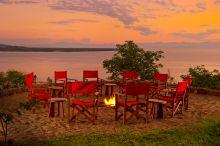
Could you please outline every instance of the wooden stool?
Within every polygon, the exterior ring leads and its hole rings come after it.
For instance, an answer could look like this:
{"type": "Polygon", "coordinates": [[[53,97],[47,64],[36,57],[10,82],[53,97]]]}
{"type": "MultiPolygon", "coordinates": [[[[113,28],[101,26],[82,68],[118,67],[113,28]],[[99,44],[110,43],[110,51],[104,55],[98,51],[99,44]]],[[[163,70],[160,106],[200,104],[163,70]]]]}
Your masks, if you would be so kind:
{"type": "Polygon", "coordinates": [[[55,103],[57,103],[57,106],[58,116],[63,117],[64,117],[64,111],[63,102],[68,100],[65,98],[51,98],[49,102],[50,103],[49,108],[49,117],[55,117],[55,103]]]}
{"type": "Polygon", "coordinates": [[[159,119],[163,119],[163,105],[167,104],[167,102],[162,100],[156,99],[149,99],[148,102],[152,103],[152,106],[150,114],[152,115],[152,117],[153,119],[156,111],[156,109],[158,109],[157,112],[157,118],[159,119]]]}
{"type": "Polygon", "coordinates": [[[114,87],[118,86],[116,85],[118,84],[108,83],[103,85],[106,86],[105,92],[105,96],[112,96],[114,92],[114,87]]]}

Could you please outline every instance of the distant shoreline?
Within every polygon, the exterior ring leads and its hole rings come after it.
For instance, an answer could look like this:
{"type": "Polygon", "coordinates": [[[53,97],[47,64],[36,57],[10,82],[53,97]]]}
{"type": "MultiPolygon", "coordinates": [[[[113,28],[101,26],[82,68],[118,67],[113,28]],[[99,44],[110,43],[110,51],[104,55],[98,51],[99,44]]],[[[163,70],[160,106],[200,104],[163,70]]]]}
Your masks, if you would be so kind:
{"type": "Polygon", "coordinates": [[[21,47],[17,48],[13,48],[9,47],[11,48],[0,48],[0,52],[86,52],[101,51],[116,51],[116,49],[112,48],[19,48],[21,47]]]}

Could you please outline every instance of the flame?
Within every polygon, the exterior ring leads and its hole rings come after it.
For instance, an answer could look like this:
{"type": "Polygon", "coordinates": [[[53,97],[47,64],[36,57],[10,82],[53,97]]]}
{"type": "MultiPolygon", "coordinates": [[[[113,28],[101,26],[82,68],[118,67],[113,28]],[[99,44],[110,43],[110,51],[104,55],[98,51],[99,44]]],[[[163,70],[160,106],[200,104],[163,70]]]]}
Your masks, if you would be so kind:
{"type": "Polygon", "coordinates": [[[109,106],[113,106],[111,107],[115,106],[115,95],[111,96],[109,99],[105,98],[104,97],[104,101],[105,105],[109,106]]]}

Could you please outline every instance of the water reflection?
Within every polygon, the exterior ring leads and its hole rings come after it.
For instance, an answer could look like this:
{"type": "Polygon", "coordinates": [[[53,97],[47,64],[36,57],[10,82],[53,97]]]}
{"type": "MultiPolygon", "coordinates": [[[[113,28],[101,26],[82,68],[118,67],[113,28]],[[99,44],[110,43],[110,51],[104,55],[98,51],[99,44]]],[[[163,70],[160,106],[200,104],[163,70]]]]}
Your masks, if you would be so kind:
{"type": "MultiPolygon", "coordinates": [[[[77,79],[82,80],[82,70],[98,70],[100,78],[106,78],[108,75],[102,66],[102,61],[106,59],[110,59],[115,52],[113,51],[111,52],[24,52],[0,52],[0,64],[1,68],[0,71],[6,71],[10,69],[14,69],[28,73],[32,71],[38,76],[38,81],[45,81],[49,77],[54,78],[54,71],[64,70],[68,70],[68,77],[77,79]]],[[[182,74],[187,74],[188,68],[203,64],[209,69],[220,69],[220,64],[219,59],[220,53],[219,49],[206,50],[196,49],[192,50],[188,49],[189,50],[164,49],[163,51],[165,52],[164,57],[160,62],[165,66],[159,71],[166,73],[170,70],[172,76],[176,78],[176,80],[180,80],[179,76],[182,74]]]]}

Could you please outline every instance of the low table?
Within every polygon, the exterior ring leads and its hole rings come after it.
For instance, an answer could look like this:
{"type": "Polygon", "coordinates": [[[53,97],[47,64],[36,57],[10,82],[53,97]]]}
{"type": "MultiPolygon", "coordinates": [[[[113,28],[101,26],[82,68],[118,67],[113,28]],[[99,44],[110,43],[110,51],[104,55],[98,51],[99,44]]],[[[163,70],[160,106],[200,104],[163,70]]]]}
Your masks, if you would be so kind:
{"type": "Polygon", "coordinates": [[[159,119],[163,119],[163,105],[167,104],[167,102],[159,99],[149,99],[148,102],[152,103],[152,110],[151,108],[152,112],[151,110],[152,114],[154,114],[155,109],[158,104],[157,118],[159,119]]]}
{"type": "Polygon", "coordinates": [[[60,93],[63,92],[63,87],[56,86],[52,86],[47,88],[51,90],[51,98],[49,100],[50,105],[49,106],[49,117],[55,117],[55,104],[57,103],[58,116],[63,117],[64,117],[64,111],[63,102],[67,101],[67,99],[63,97],[65,96],[60,93]]]}
{"type": "Polygon", "coordinates": [[[112,96],[114,92],[114,86],[116,89],[117,84],[112,83],[108,83],[103,85],[106,86],[105,91],[105,96],[112,96]]]}

